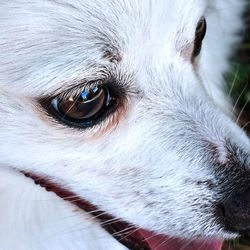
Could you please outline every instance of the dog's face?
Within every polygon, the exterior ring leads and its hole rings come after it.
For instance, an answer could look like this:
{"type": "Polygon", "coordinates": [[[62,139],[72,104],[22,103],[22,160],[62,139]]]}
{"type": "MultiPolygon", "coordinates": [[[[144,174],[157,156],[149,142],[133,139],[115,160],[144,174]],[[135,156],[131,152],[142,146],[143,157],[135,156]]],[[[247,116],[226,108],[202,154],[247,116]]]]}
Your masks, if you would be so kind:
{"type": "Polygon", "coordinates": [[[35,0],[31,1],[14,0],[1,3],[0,14],[0,96],[1,143],[0,152],[1,165],[46,176],[95,204],[103,210],[141,227],[174,236],[197,237],[208,237],[213,236],[226,237],[235,236],[224,226],[223,205],[238,193],[247,191],[250,144],[247,137],[227,115],[230,106],[222,92],[221,87],[231,45],[237,39],[233,34],[239,26],[240,1],[179,1],[135,1],[35,0]],[[207,33],[204,39],[207,24],[207,33]]]}

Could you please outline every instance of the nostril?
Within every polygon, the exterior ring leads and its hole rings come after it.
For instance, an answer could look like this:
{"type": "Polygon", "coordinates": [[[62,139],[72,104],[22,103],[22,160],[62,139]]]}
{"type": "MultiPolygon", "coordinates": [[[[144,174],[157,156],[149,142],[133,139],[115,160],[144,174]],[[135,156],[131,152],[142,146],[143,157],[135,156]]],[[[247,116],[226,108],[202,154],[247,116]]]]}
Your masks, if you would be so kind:
{"type": "Polygon", "coordinates": [[[221,212],[224,219],[226,229],[230,231],[242,233],[245,233],[250,231],[250,189],[242,193],[237,194],[233,196],[229,199],[225,201],[222,207],[221,205],[221,212]]]}

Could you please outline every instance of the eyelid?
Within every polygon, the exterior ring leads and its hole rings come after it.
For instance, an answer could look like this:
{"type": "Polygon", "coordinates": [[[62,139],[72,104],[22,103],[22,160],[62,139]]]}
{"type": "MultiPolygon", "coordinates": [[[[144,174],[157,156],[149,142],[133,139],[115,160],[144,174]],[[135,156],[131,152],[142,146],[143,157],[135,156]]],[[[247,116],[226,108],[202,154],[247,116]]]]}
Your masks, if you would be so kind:
{"type": "Polygon", "coordinates": [[[97,81],[95,81],[83,83],[59,94],[59,95],[54,96],[54,98],[57,97],[62,99],[67,98],[78,98],[81,94],[81,93],[85,91],[85,89],[89,86],[90,88],[95,87],[99,87],[104,86],[104,85],[103,81],[99,80],[97,81]]]}
{"type": "Polygon", "coordinates": [[[75,82],[75,86],[74,87],[71,83],[71,87],[65,88],[63,88],[63,90],[58,89],[53,92],[56,94],[45,94],[37,98],[38,102],[40,102],[40,100],[52,99],[53,98],[60,97],[64,98],[75,97],[73,98],[79,97],[80,94],[84,89],[87,84],[101,86],[110,88],[114,94],[122,98],[134,93],[138,94],[138,90],[133,88],[131,88],[130,81],[131,83],[131,78],[125,78],[125,77],[118,80],[110,75],[110,78],[106,78],[93,80],[89,80],[87,79],[83,81],[79,82],[75,82]]]}

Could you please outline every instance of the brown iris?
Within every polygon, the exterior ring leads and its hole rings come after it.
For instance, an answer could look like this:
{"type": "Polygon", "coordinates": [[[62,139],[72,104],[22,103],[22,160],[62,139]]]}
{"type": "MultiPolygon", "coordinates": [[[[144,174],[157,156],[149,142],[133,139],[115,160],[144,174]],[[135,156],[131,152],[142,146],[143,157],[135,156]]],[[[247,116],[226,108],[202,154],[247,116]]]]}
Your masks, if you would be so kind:
{"type": "Polygon", "coordinates": [[[62,98],[56,101],[56,108],[60,114],[64,119],[68,119],[72,121],[83,121],[93,119],[97,117],[103,110],[108,104],[109,95],[108,90],[104,87],[97,86],[95,87],[88,87],[81,93],[79,97],[75,98],[74,97],[62,98]]]}

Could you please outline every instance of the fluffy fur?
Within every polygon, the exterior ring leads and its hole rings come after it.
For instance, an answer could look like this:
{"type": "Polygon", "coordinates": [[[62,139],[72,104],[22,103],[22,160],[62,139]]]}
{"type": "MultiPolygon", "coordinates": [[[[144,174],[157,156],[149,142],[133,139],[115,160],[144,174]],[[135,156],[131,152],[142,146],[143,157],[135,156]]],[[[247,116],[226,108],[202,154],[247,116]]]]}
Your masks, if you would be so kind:
{"type": "Polygon", "coordinates": [[[224,0],[176,0],[141,1],[137,0],[13,0],[0,2],[0,11],[0,161],[1,165],[0,198],[0,219],[1,225],[0,248],[5,250],[26,249],[125,249],[87,215],[26,179],[17,171],[29,171],[47,177],[88,200],[109,213],[141,227],[160,233],[188,238],[213,237],[227,238],[237,236],[225,230],[215,217],[214,206],[239,189],[239,182],[245,186],[248,180],[243,169],[249,162],[249,141],[246,135],[235,123],[232,117],[230,101],[224,93],[224,74],[229,68],[229,59],[234,44],[239,40],[237,33],[242,26],[240,17],[244,6],[244,1],[224,0]],[[124,105],[118,113],[90,129],[74,129],[58,122],[48,115],[38,102],[39,98],[60,93],[86,81],[112,78],[125,89],[124,105]],[[190,59],[196,26],[201,16],[206,16],[208,29],[200,56],[193,66],[190,59]]]}

